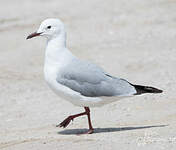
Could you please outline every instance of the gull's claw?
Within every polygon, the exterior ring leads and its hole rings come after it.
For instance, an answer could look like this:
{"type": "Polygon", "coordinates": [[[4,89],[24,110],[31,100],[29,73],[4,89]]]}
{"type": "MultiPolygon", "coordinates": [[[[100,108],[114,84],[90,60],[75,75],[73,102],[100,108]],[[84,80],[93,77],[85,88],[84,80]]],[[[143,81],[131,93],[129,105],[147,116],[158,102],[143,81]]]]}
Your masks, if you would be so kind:
{"type": "Polygon", "coordinates": [[[58,127],[63,127],[63,128],[67,127],[70,122],[73,121],[73,117],[71,116],[68,117],[63,121],[59,124],[55,126],[58,127]]]}

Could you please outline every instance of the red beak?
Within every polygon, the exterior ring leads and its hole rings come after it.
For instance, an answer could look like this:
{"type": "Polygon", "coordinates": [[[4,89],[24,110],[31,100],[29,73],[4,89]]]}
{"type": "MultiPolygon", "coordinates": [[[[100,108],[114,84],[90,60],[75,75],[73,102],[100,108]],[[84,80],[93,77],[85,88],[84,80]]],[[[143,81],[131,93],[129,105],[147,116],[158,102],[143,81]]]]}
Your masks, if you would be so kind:
{"type": "Polygon", "coordinates": [[[38,36],[42,33],[40,33],[35,32],[31,34],[25,39],[30,39],[34,37],[38,36]]]}

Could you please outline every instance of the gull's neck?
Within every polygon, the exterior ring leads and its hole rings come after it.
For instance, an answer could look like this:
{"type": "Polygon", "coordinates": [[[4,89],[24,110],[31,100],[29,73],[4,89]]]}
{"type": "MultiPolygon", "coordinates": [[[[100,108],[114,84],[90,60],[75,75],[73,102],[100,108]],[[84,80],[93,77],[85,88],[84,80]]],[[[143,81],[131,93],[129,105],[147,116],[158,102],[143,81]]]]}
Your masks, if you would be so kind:
{"type": "Polygon", "coordinates": [[[47,40],[47,46],[55,45],[53,46],[60,48],[64,48],[65,47],[66,49],[66,35],[65,31],[62,31],[59,35],[55,36],[52,38],[47,40]]]}
{"type": "Polygon", "coordinates": [[[59,34],[60,35],[53,37],[55,38],[49,39],[48,38],[47,43],[45,55],[45,61],[49,63],[52,63],[57,64],[58,62],[64,60],[62,59],[67,59],[67,56],[71,56],[71,52],[66,48],[66,33],[64,31],[59,34]]]}

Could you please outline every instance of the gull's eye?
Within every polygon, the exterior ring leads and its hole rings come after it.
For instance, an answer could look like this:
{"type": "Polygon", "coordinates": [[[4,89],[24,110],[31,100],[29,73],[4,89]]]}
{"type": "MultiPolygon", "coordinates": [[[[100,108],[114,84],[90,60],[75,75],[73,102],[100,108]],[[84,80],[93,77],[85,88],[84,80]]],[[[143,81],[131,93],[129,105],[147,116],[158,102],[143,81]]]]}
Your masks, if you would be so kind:
{"type": "Polygon", "coordinates": [[[52,26],[47,26],[47,29],[50,29],[51,27],[52,26]]]}

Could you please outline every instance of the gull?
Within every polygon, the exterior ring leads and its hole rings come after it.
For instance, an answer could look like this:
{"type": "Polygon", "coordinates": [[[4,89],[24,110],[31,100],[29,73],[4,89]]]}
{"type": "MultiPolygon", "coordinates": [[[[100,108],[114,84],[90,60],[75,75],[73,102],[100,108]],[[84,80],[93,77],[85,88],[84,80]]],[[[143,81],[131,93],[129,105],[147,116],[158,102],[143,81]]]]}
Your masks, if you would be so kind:
{"type": "Polygon", "coordinates": [[[66,44],[66,34],[65,27],[61,20],[53,18],[50,18],[43,21],[37,31],[29,35],[26,39],[30,39],[37,36],[41,36],[46,38],[47,42],[45,51],[44,74],[45,79],[50,88],[59,96],[77,106],[84,107],[85,111],[81,113],[69,116],[64,121],[56,126],[65,128],[75,118],[83,115],[87,115],[89,128],[85,133],[90,134],[94,132],[94,129],[92,125],[90,115],[90,111],[89,107],[99,107],[109,103],[114,102],[123,98],[131,97],[136,95],[140,95],[146,93],[162,93],[162,90],[152,87],[148,86],[136,85],[131,83],[124,79],[112,76],[105,71],[100,67],[94,64],[87,61],[81,60],[75,56],[67,49],[66,44]]]}

